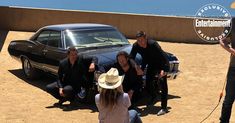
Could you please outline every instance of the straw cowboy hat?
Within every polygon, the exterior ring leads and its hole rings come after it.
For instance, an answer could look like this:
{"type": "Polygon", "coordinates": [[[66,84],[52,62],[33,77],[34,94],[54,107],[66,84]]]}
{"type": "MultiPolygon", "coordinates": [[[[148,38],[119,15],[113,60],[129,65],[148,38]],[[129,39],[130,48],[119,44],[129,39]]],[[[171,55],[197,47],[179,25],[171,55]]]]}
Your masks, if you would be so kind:
{"type": "Polygon", "coordinates": [[[119,76],[118,70],[116,68],[112,68],[106,73],[104,73],[100,75],[98,79],[98,83],[101,88],[110,89],[114,89],[120,86],[122,83],[124,76],[119,76]]]}

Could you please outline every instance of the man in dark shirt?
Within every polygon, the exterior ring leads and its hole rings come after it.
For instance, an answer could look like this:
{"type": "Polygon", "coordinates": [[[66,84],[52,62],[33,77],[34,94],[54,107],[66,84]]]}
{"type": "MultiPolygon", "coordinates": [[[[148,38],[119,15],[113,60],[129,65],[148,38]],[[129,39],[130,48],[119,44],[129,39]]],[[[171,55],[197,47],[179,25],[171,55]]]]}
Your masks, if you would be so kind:
{"type": "MultiPolygon", "coordinates": [[[[234,102],[235,98],[235,18],[233,18],[231,22],[232,22],[232,27],[231,31],[229,35],[226,39],[221,39],[220,41],[220,45],[227,51],[231,54],[230,58],[230,62],[228,71],[227,76],[226,93],[223,103],[221,115],[220,120],[221,123],[229,123],[230,118],[232,109],[232,106],[234,102]]],[[[227,27],[226,29],[228,29],[227,27]]]]}
{"type": "Polygon", "coordinates": [[[133,59],[135,59],[137,53],[139,53],[142,57],[142,65],[141,63],[142,70],[144,70],[147,64],[146,81],[146,88],[150,95],[151,95],[151,99],[149,104],[154,104],[156,96],[157,96],[156,89],[157,91],[155,80],[156,80],[160,81],[161,91],[161,109],[158,113],[158,115],[162,115],[166,113],[167,113],[167,100],[168,92],[167,79],[166,72],[168,72],[169,66],[169,62],[164,51],[161,48],[157,42],[153,40],[148,39],[144,31],[139,31],[136,36],[137,40],[138,41],[134,43],[130,54],[133,59]]]}
{"type": "Polygon", "coordinates": [[[74,100],[75,95],[77,94],[81,96],[81,87],[82,87],[86,86],[87,80],[86,76],[88,73],[89,72],[94,72],[95,68],[95,62],[97,62],[95,58],[87,57],[80,55],[78,55],[78,53],[75,47],[70,47],[68,50],[68,57],[62,60],[61,61],[59,66],[58,75],[59,78],[58,81],[48,85],[46,87],[47,92],[49,93],[56,98],[59,99],[58,105],[62,105],[62,103],[68,100],[70,101],[70,102],[74,100]],[[87,65],[88,62],[90,64],[89,69],[87,65]]]}
{"type": "Polygon", "coordinates": [[[117,64],[116,62],[115,66],[118,70],[120,75],[125,75],[122,85],[123,85],[123,88],[124,92],[128,93],[130,99],[132,103],[132,104],[136,103],[140,95],[142,87],[142,76],[137,74],[137,72],[135,66],[136,65],[135,61],[129,58],[129,54],[128,53],[124,51],[120,51],[117,55],[117,64]]]}

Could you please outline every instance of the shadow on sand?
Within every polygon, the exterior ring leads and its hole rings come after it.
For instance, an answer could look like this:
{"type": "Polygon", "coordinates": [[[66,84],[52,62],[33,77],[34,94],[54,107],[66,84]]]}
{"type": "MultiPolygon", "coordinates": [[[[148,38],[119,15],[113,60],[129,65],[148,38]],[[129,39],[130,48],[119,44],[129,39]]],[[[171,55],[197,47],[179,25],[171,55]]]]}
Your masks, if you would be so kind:
{"type": "MultiPolygon", "coordinates": [[[[40,73],[40,79],[32,80],[26,78],[24,74],[22,69],[15,69],[13,70],[7,70],[11,73],[20,79],[29,84],[36,87],[41,89],[42,90],[46,91],[46,85],[56,81],[56,79],[55,77],[45,73],[41,72],[40,73]]],[[[93,100],[94,100],[93,98],[95,97],[95,93],[89,91],[88,96],[92,98],[90,98],[86,100],[80,101],[82,100],[77,99],[71,104],[64,104],[63,106],[59,106],[55,105],[56,103],[46,107],[47,108],[59,108],[63,110],[64,111],[70,111],[80,109],[90,109],[92,113],[93,112],[97,112],[97,109],[93,100]]]]}
{"type": "Polygon", "coordinates": [[[0,30],[0,53],[1,51],[3,46],[6,39],[7,35],[9,31],[4,30],[0,30]]]}
{"type": "MultiPolygon", "coordinates": [[[[138,103],[137,101],[136,106],[139,108],[133,108],[139,112],[141,117],[144,116],[146,116],[150,114],[154,114],[152,115],[159,113],[157,112],[161,110],[161,99],[160,92],[157,96],[157,97],[154,102],[154,105],[147,105],[151,98],[149,94],[148,94],[146,90],[145,89],[142,93],[142,98],[138,100],[138,103]]],[[[174,95],[168,94],[168,100],[173,99],[181,98],[180,96],[176,96],[174,95]]],[[[167,107],[168,111],[169,113],[171,108],[171,107],[167,107]]]]}
{"type": "MultiPolygon", "coordinates": [[[[88,92],[88,95],[89,99],[85,100],[82,101],[78,99],[76,99],[74,103],[69,104],[65,104],[62,106],[55,105],[56,103],[50,106],[45,107],[48,108],[60,108],[64,111],[69,111],[81,109],[90,109],[92,113],[98,111],[95,105],[94,99],[96,92],[88,92]]],[[[46,85],[55,81],[56,81],[55,77],[49,75],[44,73],[43,72],[39,80],[30,80],[26,78],[22,70],[23,69],[15,69],[13,70],[9,70],[10,74],[11,73],[25,82],[31,85],[39,88],[45,91],[46,91],[46,85]]],[[[141,99],[137,102],[137,106],[138,106],[137,110],[141,115],[139,116],[146,116],[149,114],[157,114],[161,107],[160,106],[160,97],[159,95],[155,102],[156,104],[157,102],[159,106],[154,106],[156,105],[150,106],[146,106],[147,102],[149,102],[150,98],[150,97],[145,90],[142,95],[143,95],[141,99]]],[[[168,96],[168,100],[172,99],[181,98],[181,97],[169,94],[168,96]]],[[[171,108],[171,107],[167,107],[169,111],[171,108]]]]}

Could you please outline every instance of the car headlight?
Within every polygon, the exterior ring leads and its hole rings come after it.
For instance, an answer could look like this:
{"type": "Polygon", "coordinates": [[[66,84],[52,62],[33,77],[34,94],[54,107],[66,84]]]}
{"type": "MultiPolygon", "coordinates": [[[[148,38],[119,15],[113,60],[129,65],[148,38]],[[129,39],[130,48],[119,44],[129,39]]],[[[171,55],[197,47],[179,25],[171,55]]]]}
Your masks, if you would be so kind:
{"type": "Polygon", "coordinates": [[[11,42],[10,44],[11,46],[15,46],[16,44],[16,42],[11,42]]]}

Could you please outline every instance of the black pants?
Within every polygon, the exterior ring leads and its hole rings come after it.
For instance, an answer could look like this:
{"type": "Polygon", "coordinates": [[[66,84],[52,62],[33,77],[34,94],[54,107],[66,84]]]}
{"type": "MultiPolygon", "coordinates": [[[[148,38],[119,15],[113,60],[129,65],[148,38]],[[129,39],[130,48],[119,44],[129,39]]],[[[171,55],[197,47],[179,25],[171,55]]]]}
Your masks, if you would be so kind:
{"type": "Polygon", "coordinates": [[[161,86],[159,87],[161,90],[160,89],[161,93],[161,107],[162,109],[166,109],[167,107],[168,92],[167,77],[168,76],[165,76],[160,79],[159,80],[159,84],[156,83],[157,78],[154,76],[160,73],[160,70],[152,70],[152,69],[148,67],[147,69],[146,80],[146,86],[147,92],[152,96],[150,97],[155,98],[157,95],[158,86],[161,86]]]}
{"type": "Polygon", "coordinates": [[[235,67],[230,67],[228,71],[227,77],[226,92],[225,98],[223,103],[221,115],[220,119],[221,123],[229,123],[230,118],[231,114],[232,107],[235,99],[235,67]]]}
{"type": "MultiPolygon", "coordinates": [[[[143,93],[139,90],[135,90],[132,96],[131,103],[132,104],[136,104],[139,100],[141,96],[141,93],[143,93]]],[[[128,93],[127,91],[126,93],[128,93]]]]}
{"type": "Polygon", "coordinates": [[[59,92],[59,88],[57,82],[53,82],[53,83],[47,85],[46,87],[46,91],[52,95],[54,97],[59,100],[64,101],[73,101],[76,94],[76,92],[71,85],[67,85],[64,87],[63,88],[63,92],[65,96],[65,97],[60,96],[59,92]]]}

